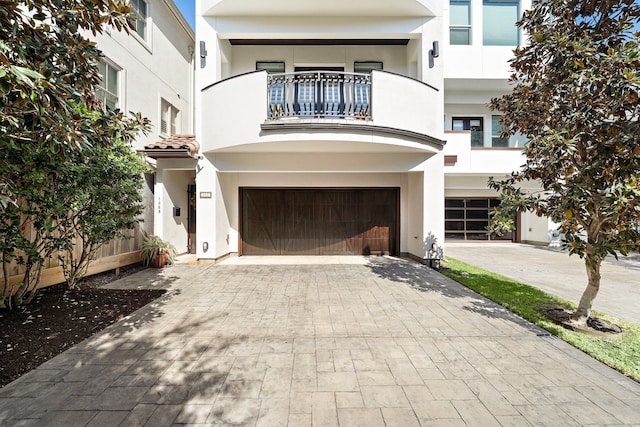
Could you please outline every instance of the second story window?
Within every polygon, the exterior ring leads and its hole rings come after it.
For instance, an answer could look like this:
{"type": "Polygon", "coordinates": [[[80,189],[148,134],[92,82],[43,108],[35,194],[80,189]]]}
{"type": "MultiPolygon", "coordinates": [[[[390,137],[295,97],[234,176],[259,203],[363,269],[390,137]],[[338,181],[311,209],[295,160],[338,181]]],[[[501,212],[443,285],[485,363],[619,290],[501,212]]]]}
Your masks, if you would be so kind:
{"type": "Polygon", "coordinates": [[[102,101],[104,108],[114,109],[118,107],[118,72],[120,71],[110,64],[106,62],[98,62],[98,68],[99,72],[102,77],[101,81],[96,88],[96,96],[102,101]]]}
{"type": "Polygon", "coordinates": [[[179,122],[179,110],[174,106],[167,101],[163,99],[161,101],[161,111],[160,130],[160,134],[164,136],[170,136],[175,135],[180,133],[179,122]]]}
{"type": "Polygon", "coordinates": [[[129,0],[132,7],[132,15],[136,18],[134,24],[135,30],[138,35],[144,40],[146,40],[146,36],[147,12],[147,4],[145,0],[129,0]]]}
{"type": "Polygon", "coordinates": [[[470,0],[450,0],[450,45],[471,45],[471,19],[470,0]]]}
{"type": "Polygon", "coordinates": [[[371,73],[372,70],[383,70],[383,63],[379,61],[355,61],[354,64],[354,73],[371,73]]]}
{"type": "Polygon", "coordinates": [[[285,73],[285,63],[281,61],[257,61],[256,64],[256,70],[266,70],[269,74],[274,73],[285,73]]]}
{"type": "Polygon", "coordinates": [[[519,30],[515,23],[519,18],[519,5],[518,1],[499,0],[483,0],[483,44],[491,46],[517,46],[519,43],[519,30]]]}
{"type": "Polygon", "coordinates": [[[470,131],[471,135],[471,147],[484,147],[483,134],[483,117],[452,117],[452,131],[470,131]]]}

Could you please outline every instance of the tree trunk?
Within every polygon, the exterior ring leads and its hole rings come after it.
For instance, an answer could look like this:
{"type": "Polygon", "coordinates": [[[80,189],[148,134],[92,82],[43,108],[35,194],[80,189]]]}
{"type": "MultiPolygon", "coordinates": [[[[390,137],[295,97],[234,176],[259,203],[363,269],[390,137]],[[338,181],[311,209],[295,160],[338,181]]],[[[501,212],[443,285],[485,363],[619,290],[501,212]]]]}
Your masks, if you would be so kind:
{"type": "Polygon", "coordinates": [[[593,302],[598,294],[601,279],[600,270],[602,259],[603,258],[598,256],[592,257],[587,256],[585,259],[585,264],[588,277],[588,284],[580,300],[578,308],[572,317],[572,321],[580,325],[586,325],[587,319],[589,318],[593,302]]]}

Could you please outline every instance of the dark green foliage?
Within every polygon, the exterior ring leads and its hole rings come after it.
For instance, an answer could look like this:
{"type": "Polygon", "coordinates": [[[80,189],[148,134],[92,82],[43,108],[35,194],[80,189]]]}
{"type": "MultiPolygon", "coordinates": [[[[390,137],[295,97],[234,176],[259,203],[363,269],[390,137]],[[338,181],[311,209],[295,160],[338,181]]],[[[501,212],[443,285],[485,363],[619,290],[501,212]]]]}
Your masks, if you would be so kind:
{"type": "MultiPolygon", "coordinates": [[[[131,28],[130,6],[124,1],[83,0],[0,0],[0,257],[4,267],[0,306],[17,302],[28,302],[35,294],[44,265],[56,252],[72,250],[74,237],[79,233],[90,255],[101,242],[120,235],[114,228],[131,226],[139,213],[139,197],[141,162],[126,145],[149,123],[138,114],[126,119],[120,111],[104,110],[95,96],[94,86],[100,81],[97,65],[102,55],[93,42],[82,35],[82,30],[98,35],[108,26],[122,31],[131,28]],[[8,264],[15,261],[25,269],[25,279],[11,290],[9,283],[8,264]],[[105,214],[110,206],[108,202],[121,203],[121,209],[111,209],[112,217],[105,214]],[[118,199],[109,191],[120,191],[118,199]],[[95,210],[96,215],[87,215],[88,210],[95,210]],[[121,173],[122,179],[114,178],[121,173]]],[[[80,264],[71,263],[73,269],[82,268],[80,264]]]]}

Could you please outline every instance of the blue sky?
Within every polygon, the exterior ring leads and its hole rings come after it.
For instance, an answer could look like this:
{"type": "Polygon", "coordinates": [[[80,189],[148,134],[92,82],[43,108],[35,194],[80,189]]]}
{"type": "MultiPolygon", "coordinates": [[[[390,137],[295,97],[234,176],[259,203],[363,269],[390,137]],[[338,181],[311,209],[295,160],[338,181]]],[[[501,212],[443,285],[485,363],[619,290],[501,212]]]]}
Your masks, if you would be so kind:
{"type": "Polygon", "coordinates": [[[174,0],[174,2],[183,15],[194,30],[195,30],[195,0],[174,0]]]}

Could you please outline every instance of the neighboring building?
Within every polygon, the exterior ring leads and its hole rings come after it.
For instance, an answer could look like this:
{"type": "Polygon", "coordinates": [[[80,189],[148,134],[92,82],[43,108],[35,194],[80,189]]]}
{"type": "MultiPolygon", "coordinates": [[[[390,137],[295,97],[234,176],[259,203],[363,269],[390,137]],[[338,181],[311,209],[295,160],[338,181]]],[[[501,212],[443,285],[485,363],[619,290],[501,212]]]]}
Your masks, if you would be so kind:
{"type": "MultiPolygon", "coordinates": [[[[497,203],[496,192],[486,187],[489,177],[500,178],[519,168],[526,161],[520,152],[527,140],[519,134],[507,140],[500,137],[499,113],[490,111],[487,106],[492,97],[501,96],[510,90],[507,80],[510,74],[508,61],[513,55],[513,49],[524,42],[525,35],[518,31],[515,22],[531,4],[530,0],[517,1],[501,0],[450,0],[448,7],[444,12],[448,25],[442,38],[448,41],[442,55],[444,67],[444,120],[446,145],[443,150],[445,161],[445,239],[487,240],[488,210],[497,203]]],[[[547,244],[549,229],[548,220],[531,214],[523,214],[516,219],[518,230],[502,238],[508,240],[547,244]]],[[[531,191],[538,188],[532,183],[531,191]]]]}
{"type": "MultiPolygon", "coordinates": [[[[139,112],[151,120],[152,126],[150,133],[138,136],[133,149],[140,150],[182,134],[192,134],[194,130],[194,33],[172,0],[130,0],[137,18],[135,29],[128,34],[113,29],[97,36],[86,35],[96,41],[105,58],[99,66],[104,77],[97,93],[109,107],[116,107],[125,112],[139,112]]],[[[150,234],[157,234],[174,243],[180,252],[187,252],[188,223],[185,208],[175,217],[171,209],[167,210],[165,206],[187,206],[189,186],[196,183],[192,164],[185,170],[179,167],[164,169],[162,159],[156,159],[153,150],[148,154],[150,165],[157,170],[147,176],[148,186],[145,191],[147,206],[142,228],[150,234]]],[[[168,155],[168,151],[163,151],[159,157],[168,155]]]]}
{"type": "MultiPolygon", "coordinates": [[[[196,0],[195,140],[170,141],[154,148],[175,154],[158,160],[159,190],[165,197],[156,208],[164,220],[178,207],[195,213],[195,251],[199,259],[216,259],[229,254],[406,254],[422,259],[442,257],[445,239],[487,239],[488,209],[495,204],[496,193],[486,188],[487,177],[507,174],[522,164],[523,137],[500,140],[497,116],[485,107],[490,98],[508,92],[508,60],[514,47],[523,40],[514,23],[530,1],[465,0],[367,0],[308,2],[285,0],[196,0]],[[167,203],[183,196],[187,177],[196,177],[189,205],[167,203]]],[[[547,242],[547,221],[523,214],[513,240],[547,242]]],[[[156,224],[156,232],[168,233],[156,224]]]]}

